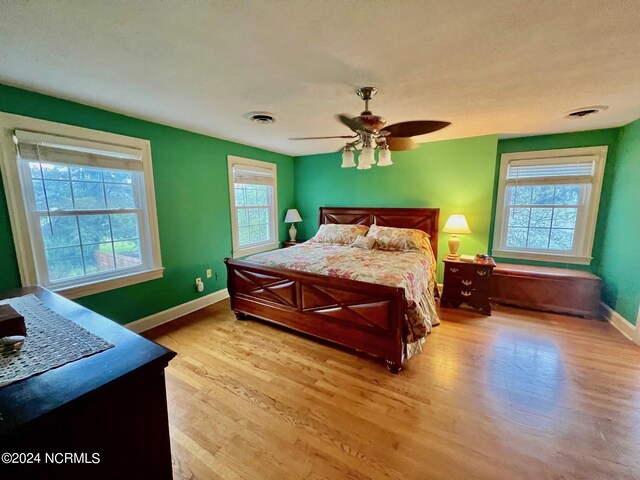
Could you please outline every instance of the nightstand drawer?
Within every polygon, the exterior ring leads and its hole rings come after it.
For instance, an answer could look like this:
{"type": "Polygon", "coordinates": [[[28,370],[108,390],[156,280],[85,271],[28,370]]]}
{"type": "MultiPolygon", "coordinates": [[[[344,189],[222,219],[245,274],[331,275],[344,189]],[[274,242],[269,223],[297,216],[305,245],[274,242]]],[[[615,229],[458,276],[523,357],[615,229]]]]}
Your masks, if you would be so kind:
{"type": "Polygon", "coordinates": [[[470,276],[468,277],[453,277],[447,278],[446,285],[448,289],[450,286],[453,291],[467,290],[480,291],[485,292],[489,290],[490,286],[490,282],[488,281],[488,277],[483,277],[475,278],[470,276]]]}
{"type": "Polygon", "coordinates": [[[492,268],[477,268],[474,273],[475,278],[482,279],[487,279],[491,276],[492,268]]]}
{"type": "Polygon", "coordinates": [[[461,277],[470,278],[474,277],[479,278],[485,278],[489,276],[491,272],[492,268],[490,267],[478,267],[477,265],[473,264],[455,263],[457,264],[447,264],[446,267],[445,274],[454,277],[461,277]]]}
{"type": "Polygon", "coordinates": [[[485,301],[487,297],[487,292],[480,291],[473,289],[464,288],[460,288],[452,291],[451,292],[447,291],[446,294],[448,298],[456,298],[463,301],[474,302],[481,301],[485,301]]]}
{"type": "Polygon", "coordinates": [[[452,265],[446,265],[445,275],[452,277],[458,277],[469,276],[470,270],[464,266],[457,264],[452,265]]]}

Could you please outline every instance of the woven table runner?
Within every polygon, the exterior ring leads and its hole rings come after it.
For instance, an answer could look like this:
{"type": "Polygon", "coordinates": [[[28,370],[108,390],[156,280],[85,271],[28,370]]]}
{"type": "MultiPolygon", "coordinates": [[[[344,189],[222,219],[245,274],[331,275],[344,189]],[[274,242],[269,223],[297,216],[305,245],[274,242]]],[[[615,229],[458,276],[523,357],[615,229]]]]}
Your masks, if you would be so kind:
{"type": "Polygon", "coordinates": [[[0,351],[0,387],[16,382],[111,348],[114,346],[100,337],[88,331],[76,323],[56,313],[32,294],[0,301],[0,304],[9,304],[24,317],[27,329],[27,336],[21,349],[5,348],[0,351]]]}

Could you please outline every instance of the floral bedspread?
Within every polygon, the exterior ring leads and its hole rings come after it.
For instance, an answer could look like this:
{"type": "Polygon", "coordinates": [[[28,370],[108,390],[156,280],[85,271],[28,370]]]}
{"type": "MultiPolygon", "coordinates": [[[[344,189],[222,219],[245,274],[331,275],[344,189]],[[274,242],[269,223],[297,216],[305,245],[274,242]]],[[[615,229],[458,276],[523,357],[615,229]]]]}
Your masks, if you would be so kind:
{"type": "Polygon", "coordinates": [[[435,305],[434,295],[436,260],[427,241],[421,251],[395,251],[369,250],[356,247],[306,242],[300,245],[250,256],[244,260],[264,265],[277,267],[395,287],[402,287],[405,291],[406,311],[404,334],[405,342],[405,359],[421,352],[425,336],[439,321],[435,305]]]}

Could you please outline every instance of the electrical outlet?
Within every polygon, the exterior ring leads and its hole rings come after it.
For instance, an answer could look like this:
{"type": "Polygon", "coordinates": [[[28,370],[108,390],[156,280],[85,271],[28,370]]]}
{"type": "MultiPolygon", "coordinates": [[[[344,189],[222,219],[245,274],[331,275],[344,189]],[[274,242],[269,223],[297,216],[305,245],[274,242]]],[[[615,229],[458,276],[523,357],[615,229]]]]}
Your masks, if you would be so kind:
{"type": "Polygon", "coordinates": [[[197,277],[195,281],[197,282],[195,283],[201,283],[202,281],[201,277],[197,277]]]}
{"type": "Polygon", "coordinates": [[[212,278],[212,269],[207,269],[206,272],[206,277],[208,278],[212,278]]]}

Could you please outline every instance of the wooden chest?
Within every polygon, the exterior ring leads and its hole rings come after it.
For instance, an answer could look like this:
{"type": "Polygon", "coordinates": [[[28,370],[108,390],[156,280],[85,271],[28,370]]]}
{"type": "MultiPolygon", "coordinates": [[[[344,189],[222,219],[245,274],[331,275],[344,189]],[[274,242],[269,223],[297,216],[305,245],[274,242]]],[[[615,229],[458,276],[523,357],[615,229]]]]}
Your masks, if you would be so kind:
{"type": "Polygon", "coordinates": [[[494,302],[534,309],[585,316],[595,318],[599,317],[599,307],[602,284],[601,279],[595,275],[588,272],[560,268],[556,268],[509,264],[498,264],[493,273],[491,296],[494,302]]]}

